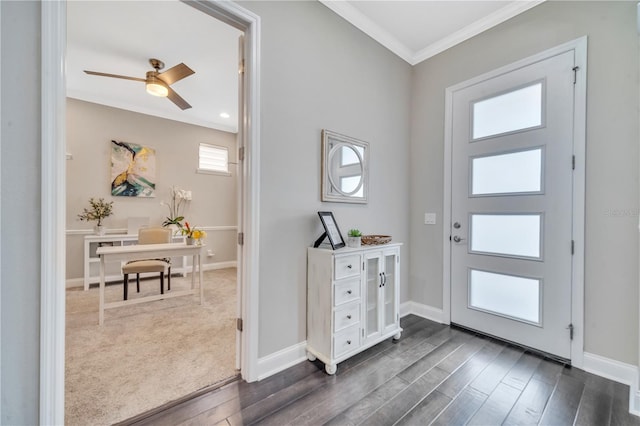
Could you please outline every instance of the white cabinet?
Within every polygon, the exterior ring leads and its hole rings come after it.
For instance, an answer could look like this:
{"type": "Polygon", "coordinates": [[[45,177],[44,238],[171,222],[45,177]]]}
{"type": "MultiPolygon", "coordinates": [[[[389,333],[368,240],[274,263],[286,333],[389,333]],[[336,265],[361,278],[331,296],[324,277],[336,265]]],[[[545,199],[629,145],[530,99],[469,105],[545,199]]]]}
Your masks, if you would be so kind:
{"type": "Polygon", "coordinates": [[[335,374],[338,363],[388,338],[399,339],[402,330],[399,325],[400,243],[377,246],[333,250],[321,248],[308,248],[307,294],[307,353],[310,360],[319,359],[325,363],[325,368],[328,374],[335,374]]]}
{"type": "MultiPolygon", "coordinates": [[[[102,236],[96,235],[85,236],[84,241],[84,290],[88,290],[91,284],[98,284],[100,281],[100,259],[96,252],[97,248],[103,246],[116,246],[133,245],[137,244],[137,234],[111,234],[102,236]]],[[[105,265],[105,282],[124,280],[123,279],[120,262],[110,262],[105,265]]],[[[185,276],[187,271],[186,257],[181,256],[172,259],[172,274],[179,273],[185,276]]],[[[185,242],[185,236],[174,236],[172,242],[185,242]]],[[[145,274],[140,275],[145,277],[145,274]]]]}

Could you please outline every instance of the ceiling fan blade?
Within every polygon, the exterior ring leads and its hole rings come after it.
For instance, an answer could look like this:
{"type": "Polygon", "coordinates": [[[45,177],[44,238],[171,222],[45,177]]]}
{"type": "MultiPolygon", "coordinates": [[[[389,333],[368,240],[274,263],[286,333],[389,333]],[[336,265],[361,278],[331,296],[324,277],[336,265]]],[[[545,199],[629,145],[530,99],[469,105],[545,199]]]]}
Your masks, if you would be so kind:
{"type": "Polygon", "coordinates": [[[193,70],[183,63],[181,63],[159,74],[158,77],[162,80],[168,85],[170,85],[178,81],[195,73],[193,70]]]}
{"type": "Polygon", "coordinates": [[[167,96],[169,100],[170,100],[177,106],[183,110],[191,108],[191,105],[188,103],[173,90],[169,86],[168,90],[168,94],[167,96]]]}
{"type": "Polygon", "coordinates": [[[84,70],[85,73],[87,74],[101,76],[116,78],[123,79],[138,81],[144,82],[146,81],[145,79],[133,77],[118,75],[106,73],[97,72],[84,70]]]}

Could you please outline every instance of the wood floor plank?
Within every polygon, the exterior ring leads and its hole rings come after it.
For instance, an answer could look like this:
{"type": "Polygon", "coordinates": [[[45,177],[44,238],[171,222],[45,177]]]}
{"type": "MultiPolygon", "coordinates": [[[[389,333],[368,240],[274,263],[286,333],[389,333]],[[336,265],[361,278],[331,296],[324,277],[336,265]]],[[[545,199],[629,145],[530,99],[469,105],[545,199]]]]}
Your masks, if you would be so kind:
{"type": "Polygon", "coordinates": [[[270,425],[280,425],[290,423],[298,417],[308,412],[324,402],[328,399],[333,397],[342,393],[346,393],[365,384],[368,379],[380,369],[392,362],[392,359],[386,356],[379,356],[369,360],[339,376],[330,376],[330,380],[323,386],[297,400],[295,404],[288,405],[260,420],[257,424],[270,425]]]}
{"type": "MultiPolygon", "coordinates": [[[[486,368],[486,367],[502,350],[504,346],[494,342],[487,341],[484,347],[474,355],[446,379],[437,389],[440,392],[453,399],[486,368]]],[[[439,363],[437,368],[441,368],[439,363]]]]}
{"type": "Polygon", "coordinates": [[[472,388],[468,387],[461,392],[459,396],[454,399],[439,415],[432,424],[436,426],[465,425],[482,405],[488,396],[472,388]]]}
{"type": "Polygon", "coordinates": [[[581,382],[563,374],[560,378],[553,392],[542,417],[540,421],[540,425],[547,425],[552,426],[560,424],[573,424],[575,419],[585,384],[581,382]]]}
{"type": "Polygon", "coordinates": [[[554,361],[546,359],[543,359],[540,363],[533,376],[533,378],[550,384],[554,384],[558,382],[559,377],[562,373],[562,371],[565,367],[564,365],[554,361]]]}
{"type": "Polygon", "coordinates": [[[537,424],[542,415],[548,400],[555,386],[539,380],[531,379],[522,392],[520,397],[503,423],[503,425],[528,425],[537,424]]]}
{"type": "Polygon", "coordinates": [[[409,383],[411,383],[417,380],[449,356],[454,351],[461,346],[460,342],[454,339],[445,342],[433,350],[428,354],[420,358],[408,367],[402,372],[398,376],[409,383]]]}
{"type": "Polygon", "coordinates": [[[523,350],[518,348],[507,346],[485,370],[470,384],[471,387],[489,396],[513,367],[523,354],[523,350]]]}
{"type": "Polygon", "coordinates": [[[317,372],[279,391],[272,394],[249,406],[243,408],[238,412],[232,415],[229,420],[232,425],[239,424],[249,424],[254,423],[285,406],[289,405],[304,396],[325,385],[329,379],[323,371],[317,371],[317,372]]]}
{"type": "Polygon", "coordinates": [[[465,342],[447,358],[437,365],[438,367],[450,373],[456,370],[476,353],[489,341],[475,337],[471,337],[465,342]]]}
{"type": "Polygon", "coordinates": [[[575,426],[608,425],[611,417],[611,413],[613,398],[613,394],[601,388],[585,386],[580,402],[575,422],[575,426]]]}
{"type": "Polygon", "coordinates": [[[628,412],[629,404],[629,386],[618,383],[614,383],[613,388],[612,411],[610,421],[610,426],[635,426],[640,425],[640,418],[636,416],[632,415],[628,412]]]}
{"type": "Polygon", "coordinates": [[[433,391],[416,406],[396,423],[395,425],[401,426],[408,425],[406,426],[425,425],[430,424],[442,411],[451,401],[449,397],[437,391],[433,391]]]}
{"type": "Polygon", "coordinates": [[[351,424],[356,425],[368,417],[386,403],[393,399],[407,388],[410,384],[396,376],[349,407],[330,421],[325,424],[330,425],[340,425],[351,424]]]}
{"type": "Polygon", "coordinates": [[[541,358],[528,353],[524,353],[502,381],[503,382],[513,387],[520,389],[524,389],[541,362],[541,358]]]}
{"type": "Polygon", "coordinates": [[[187,402],[171,408],[139,421],[135,423],[136,426],[157,425],[161,426],[168,425],[174,425],[187,420],[209,409],[229,402],[230,401],[237,399],[238,389],[242,386],[240,382],[233,382],[219,389],[215,392],[208,393],[195,398],[187,402]]]}
{"type": "Polygon", "coordinates": [[[476,426],[499,425],[503,423],[512,408],[521,394],[521,391],[503,383],[499,383],[480,408],[467,424],[476,426]]]}
{"type": "Polygon", "coordinates": [[[448,372],[436,368],[431,370],[410,385],[404,390],[378,409],[366,417],[360,420],[358,424],[367,425],[388,425],[393,424],[404,416],[416,406],[424,399],[449,376],[448,372]]]}
{"type": "Polygon", "coordinates": [[[240,403],[238,399],[233,399],[212,408],[189,419],[179,422],[163,423],[168,425],[189,426],[196,426],[206,424],[215,424],[227,419],[230,416],[240,410],[240,403]]]}
{"type": "MultiPolygon", "coordinates": [[[[372,374],[362,378],[359,382],[355,382],[348,388],[337,386],[329,390],[325,395],[325,399],[319,402],[312,408],[294,419],[295,425],[314,424],[321,424],[328,421],[369,393],[374,391],[402,371],[417,359],[423,355],[424,351],[434,348],[425,340],[421,346],[425,348],[422,351],[416,352],[412,350],[408,350],[394,356],[391,360],[385,362],[384,366],[372,374]]],[[[387,351],[385,357],[389,356],[387,351]]],[[[349,386],[345,382],[344,386],[349,386]]]]}

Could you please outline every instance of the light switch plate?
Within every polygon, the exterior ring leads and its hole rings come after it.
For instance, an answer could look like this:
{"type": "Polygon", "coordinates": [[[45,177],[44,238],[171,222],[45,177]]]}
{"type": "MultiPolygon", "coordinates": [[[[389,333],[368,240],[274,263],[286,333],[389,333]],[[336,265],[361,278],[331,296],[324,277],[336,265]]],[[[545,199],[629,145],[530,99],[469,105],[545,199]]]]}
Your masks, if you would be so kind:
{"type": "Polygon", "coordinates": [[[432,225],[436,224],[436,213],[425,213],[424,218],[424,223],[428,225],[432,225]]]}

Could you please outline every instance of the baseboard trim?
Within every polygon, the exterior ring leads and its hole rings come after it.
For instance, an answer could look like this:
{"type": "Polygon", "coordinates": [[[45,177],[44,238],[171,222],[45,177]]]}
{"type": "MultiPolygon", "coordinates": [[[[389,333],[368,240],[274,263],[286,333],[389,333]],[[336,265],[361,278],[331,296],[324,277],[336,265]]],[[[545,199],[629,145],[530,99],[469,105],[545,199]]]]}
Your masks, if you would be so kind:
{"type": "Polygon", "coordinates": [[[588,372],[626,385],[630,386],[629,397],[629,413],[640,416],[640,393],[638,389],[639,371],[637,366],[632,365],[597,355],[585,352],[584,355],[583,369],[588,372]]]}
{"type": "Polygon", "coordinates": [[[258,359],[257,367],[258,377],[259,381],[282,371],[297,364],[306,360],[306,341],[294,345],[264,357],[258,359]]]}
{"type": "Polygon", "coordinates": [[[203,271],[212,270],[223,269],[228,268],[237,267],[237,261],[226,261],[224,262],[219,262],[204,264],[202,268],[203,268],[203,271]]]}
{"type": "Polygon", "coordinates": [[[400,308],[400,316],[403,317],[410,314],[416,315],[429,320],[440,323],[445,324],[443,310],[441,309],[411,301],[401,303],[400,308]]]}
{"type": "MultiPolygon", "coordinates": [[[[202,267],[203,271],[215,270],[228,268],[237,267],[237,261],[226,261],[224,262],[219,262],[204,264],[202,267]]],[[[65,281],[65,288],[81,287],[85,286],[84,285],[84,278],[72,278],[65,281]]],[[[190,268],[190,266],[187,267],[190,268]]]]}

